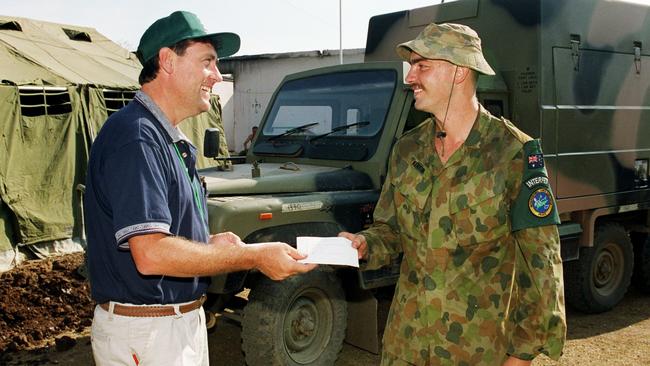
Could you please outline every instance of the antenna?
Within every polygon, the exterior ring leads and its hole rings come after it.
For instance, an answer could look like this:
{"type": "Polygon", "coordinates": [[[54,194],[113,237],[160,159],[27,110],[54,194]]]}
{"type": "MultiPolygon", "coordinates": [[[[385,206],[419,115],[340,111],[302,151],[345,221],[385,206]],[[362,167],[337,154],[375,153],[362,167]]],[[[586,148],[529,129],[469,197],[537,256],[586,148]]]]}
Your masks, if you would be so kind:
{"type": "Polygon", "coordinates": [[[339,64],[343,64],[343,57],[342,38],[342,0],[339,0],[339,39],[340,43],[339,64]]]}

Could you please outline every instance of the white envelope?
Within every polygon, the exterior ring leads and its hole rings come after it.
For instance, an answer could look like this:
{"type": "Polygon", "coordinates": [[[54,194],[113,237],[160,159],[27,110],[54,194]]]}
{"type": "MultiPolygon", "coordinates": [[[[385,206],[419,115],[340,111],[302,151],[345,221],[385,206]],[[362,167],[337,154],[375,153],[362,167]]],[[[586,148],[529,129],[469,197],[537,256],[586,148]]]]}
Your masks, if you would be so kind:
{"type": "Polygon", "coordinates": [[[311,263],[337,265],[343,265],[359,267],[358,254],[358,250],[352,247],[350,240],[342,237],[297,237],[297,250],[309,256],[305,259],[298,261],[301,263],[311,263]]]}

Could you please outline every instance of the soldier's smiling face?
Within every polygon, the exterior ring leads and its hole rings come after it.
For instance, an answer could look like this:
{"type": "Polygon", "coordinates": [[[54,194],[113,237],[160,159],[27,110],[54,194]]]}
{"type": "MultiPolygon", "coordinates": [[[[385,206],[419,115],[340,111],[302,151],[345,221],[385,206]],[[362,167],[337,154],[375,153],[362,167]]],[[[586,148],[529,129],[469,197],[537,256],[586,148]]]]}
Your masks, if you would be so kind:
{"type": "Polygon", "coordinates": [[[411,67],[407,75],[406,80],[410,85],[414,94],[416,109],[434,114],[442,108],[445,108],[448,101],[455,70],[456,66],[444,60],[428,59],[423,57],[415,52],[411,52],[410,61],[411,67]]]}

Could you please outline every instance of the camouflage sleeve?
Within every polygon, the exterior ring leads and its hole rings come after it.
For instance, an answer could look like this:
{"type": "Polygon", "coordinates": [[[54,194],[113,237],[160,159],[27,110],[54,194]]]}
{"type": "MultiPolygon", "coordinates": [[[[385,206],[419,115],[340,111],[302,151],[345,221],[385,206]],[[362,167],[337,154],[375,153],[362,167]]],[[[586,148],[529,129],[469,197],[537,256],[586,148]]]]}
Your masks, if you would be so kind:
{"type": "Polygon", "coordinates": [[[391,157],[386,180],[373,214],[373,224],[367,229],[359,233],[365,236],[368,244],[368,254],[367,261],[360,267],[364,270],[368,270],[377,269],[391,263],[393,258],[402,252],[399,236],[394,198],[394,186],[392,178],[395,174],[395,168],[396,164],[395,157],[395,150],[392,151],[391,157]]]}
{"type": "Polygon", "coordinates": [[[560,242],[557,228],[554,224],[523,229],[514,233],[517,245],[515,264],[516,285],[513,290],[513,306],[509,314],[510,339],[508,354],[524,360],[530,360],[542,353],[555,360],[561,356],[566,336],[566,320],[564,299],[562,263],[560,252],[560,242]]]}
{"type": "Polygon", "coordinates": [[[521,187],[518,194],[511,208],[511,230],[515,231],[527,228],[555,224],[559,224],[560,222],[555,200],[549,184],[548,176],[544,164],[544,160],[539,141],[538,139],[526,142],[523,147],[524,153],[524,160],[521,187]]]}

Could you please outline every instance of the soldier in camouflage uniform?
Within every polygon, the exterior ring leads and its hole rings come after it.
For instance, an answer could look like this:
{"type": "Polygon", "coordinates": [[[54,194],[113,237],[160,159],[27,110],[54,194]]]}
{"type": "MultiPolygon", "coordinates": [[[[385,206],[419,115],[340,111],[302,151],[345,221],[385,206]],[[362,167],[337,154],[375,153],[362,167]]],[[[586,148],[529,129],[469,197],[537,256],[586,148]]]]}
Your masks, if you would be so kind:
{"type": "Polygon", "coordinates": [[[560,357],[565,339],[566,329],[557,209],[548,181],[539,142],[530,138],[505,119],[494,117],[479,104],[476,95],[477,73],[493,75],[493,71],[482,55],[480,39],[470,27],[454,24],[430,24],[416,39],[399,45],[396,52],[412,64],[406,80],[414,88],[415,108],[431,113],[432,117],[404,135],[395,145],[390,159],[387,178],[374,214],[374,225],[359,234],[340,233],[350,239],[367,261],[365,267],[370,270],[388,264],[394,256],[403,253],[400,275],[383,339],[382,365],[528,365],[540,352],[556,360],[560,357]]]}

